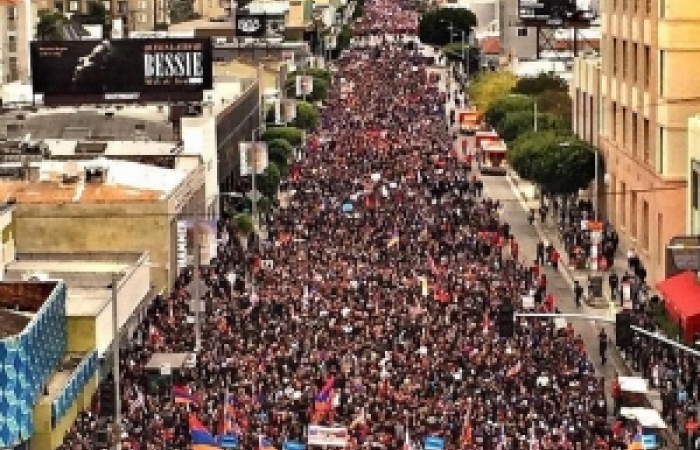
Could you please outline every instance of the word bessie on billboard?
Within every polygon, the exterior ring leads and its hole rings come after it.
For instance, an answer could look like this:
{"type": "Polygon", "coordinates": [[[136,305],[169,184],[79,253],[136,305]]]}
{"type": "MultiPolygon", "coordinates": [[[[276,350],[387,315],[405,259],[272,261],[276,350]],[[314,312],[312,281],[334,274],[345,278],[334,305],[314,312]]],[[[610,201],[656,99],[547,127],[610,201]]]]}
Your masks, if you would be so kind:
{"type": "Polygon", "coordinates": [[[36,102],[50,105],[104,103],[202,101],[203,90],[212,89],[212,45],[209,39],[140,39],[92,41],[40,41],[31,43],[31,62],[33,86],[36,102]]]}

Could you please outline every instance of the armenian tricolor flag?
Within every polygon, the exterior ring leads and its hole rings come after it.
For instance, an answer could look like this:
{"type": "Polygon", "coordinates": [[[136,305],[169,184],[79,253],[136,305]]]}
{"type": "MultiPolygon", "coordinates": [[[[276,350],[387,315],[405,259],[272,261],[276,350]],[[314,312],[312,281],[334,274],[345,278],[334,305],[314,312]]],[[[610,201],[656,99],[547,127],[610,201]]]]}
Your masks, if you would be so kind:
{"type": "Polygon", "coordinates": [[[199,404],[199,399],[195,395],[190,392],[189,388],[182,386],[174,386],[171,388],[171,392],[174,403],[183,404],[199,404]]]}
{"type": "Polygon", "coordinates": [[[191,450],[219,450],[220,448],[216,440],[210,432],[206,429],[198,418],[194,414],[190,414],[189,419],[189,426],[191,441],[191,450]]]}

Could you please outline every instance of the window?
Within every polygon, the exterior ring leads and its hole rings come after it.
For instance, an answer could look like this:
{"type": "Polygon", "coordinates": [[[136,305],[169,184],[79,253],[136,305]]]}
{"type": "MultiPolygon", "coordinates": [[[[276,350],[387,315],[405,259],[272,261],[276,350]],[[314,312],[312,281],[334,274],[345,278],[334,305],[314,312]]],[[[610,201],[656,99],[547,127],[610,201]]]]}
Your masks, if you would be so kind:
{"type": "Polygon", "coordinates": [[[633,0],[633,12],[636,13],[638,12],[639,8],[639,1],[641,0],[633,0]]]}
{"type": "Polygon", "coordinates": [[[658,256],[658,263],[661,264],[663,263],[665,251],[664,250],[665,244],[664,246],[663,231],[663,215],[658,213],[657,220],[657,241],[656,246],[657,244],[656,252],[658,256]]]}
{"type": "Polygon", "coordinates": [[[127,14],[129,10],[128,5],[128,3],[129,2],[120,0],[118,3],[118,13],[121,14],[127,14]]]}
{"type": "Polygon", "coordinates": [[[11,53],[16,53],[17,51],[17,37],[14,35],[8,35],[8,52],[11,53]]]}
{"type": "Polygon", "coordinates": [[[631,141],[632,154],[637,155],[638,153],[638,147],[637,149],[638,141],[638,123],[637,125],[638,118],[637,113],[632,113],[630,126],[631,130],[630,143],[631,141]]]}
{"type": "Polygon", "coordinates": [[[589,124],[588,135],[592,141],[597,143],[594,136],[595,136],[595,116],[593,112],[594,110],[594,100],[593,96],[588,96],[588,109],[591,113],[589,120],[589,124]]]}
{"type": "Polygon", "coordinates": [[[613,75],[616,75],[618,67],[617,52],[617,45],[618,43],[617,38],[613,38],[611,48],[612,46],[612,71],[613,75]]]}
{"type": "Polygon", "coordinates": [[[106,11],[110,11],[111,7],[111,2],[109,1],[104,1],[103,3],[105,10],[106,11]]]}
{"type": "Polygon", "coordinates": [[[139,17],[139,22],[142,23],[146,23],[148,22],[148,18],[147,14],[140,14],[139,17]]]}
{"type": "Polygon", "coordinates": [[[628,3],[628,1],[626,0],[622,0],[622,9],[623,11],[627,11],[628,3]]]}
{"type": "Polygon", "coordinates": [[[627,76],[628,60],[628,44],[626,40],[622,40],[621,45],[622,48],[621,53],[621,66],[622,76],[623,78],[627,76]]]}
{"type": "Polygon", "coordinates": [[[666,132],[664,127],[659,127],[658,132],[659,136],[658,137],[658,153],[657,170],[659,174],[663,175],[664,170],[665,148],[664,150],[665,136],[666,132]]]}
{"type": "Polygon", "coordinates": [[[7,6],[7,20],[10,21],[15,21],[17,18],[17,8],[14,6],[7,6]]]}
{"type": "Polygon", "coordinates": [[[638,58],[638,51],[639,47],[637,43],[633,43],[632,47],[631,62],[630,67],[632,79],[633,82],[636,83],[639,81],[639,69],[637,64],[638,58]]]}
{"type": "Polygon", "coordinates": [[[145,0],[140,0],[138,3],[140,11],[141,10],[146,10],[147,8],[147,4],[145,0]]]}
{"type": "Polygon", "coordinates": [[[616,102],[612,102],[611,108],[611,112],[610,131],[609,136],[611,140],[615,141],[617,137],[617,106],[616,102]]]}
{"type": "Polygon", "coordinates": [[[648,15],[650,15],[652,10],[652,0],[646,0],[645,14],[648,15]]]}
{"type": "Polygon", "coordinates": [[[71,0],[69,3],[70,12],[75,12],[79,11],[79,2],[74,0],[71,0]]]}
{"type": "Polygon", "coordinates": [[[8,77],[8,82],[15,81],[19,79],[19,71],[18,58],[15,56],[10,56],[8,59],[8,72],[7,79],[8,77]]]}
{"type": "Polygon", "coordinates": [[[64,3],[61,1],[56,1],[54,5],[56,12],[64,13],[64,3]]]}
{"type": "Polygon", "coordinates": [[[622,126],[621,134],[622,134],[621,138],[623,146],[627,145],[628,139],[628,118],[627,109],[626,107],[622,107],[621,118],[621,128],[622,126]]]}
{"type": "Polygon", "coordinates": [[[694,169],[691,174],[691,204],[692,208],[697,210],[699,208],[700,192],[699,193],[700,185],[700,173],[694,169]]]}
{"type": "Polygon", "coordinates": [[[518,28],[517,32],[517,36],[520,37],[527,37],[528,35],[528,29],[526,28],[518,28]]]}
{"type": "Polygon", "coordinates": [[[642,139],[643,155],[643,159],[645,163],[649,164],[650,150],[650,124],[649,119],[645,118],[643,124],[643,134],[642,139]]]}
{"type": "Polygon", "coordinates": [[[659,92],[659,98],[664,96],[664,87],[665,57],[665,53],[664,49],[659,51],[658,72],[659,82],[658,86],[659,92]]]}
{"type": "Polygon", "coordinates": [[[625,227],[627,223],[626,215],[627,213],[627,199],[626,184],[621,182],[620,193],[620,221],[622,226],[625,227]]]}
{"type": "Polygon", "coordinates": [[[642,221],[641,238],[642,248],[648,251],[650,246],[649,231],[649,204],[647,201],[643,201],[642,206],[642,221]]]}
{"type": "Polygon", "coordinates": [[[644,45],[643,62],[643,71],[644,87],[648,88],[650,80],[651,62],[651,50],[649,45],[644,45]]]}
{"type": "Polygon", "coordinates": [[[635,239],[637,236],[637,194],[634,190],[631,194],[630,207],[630,236],[635,239]]]}

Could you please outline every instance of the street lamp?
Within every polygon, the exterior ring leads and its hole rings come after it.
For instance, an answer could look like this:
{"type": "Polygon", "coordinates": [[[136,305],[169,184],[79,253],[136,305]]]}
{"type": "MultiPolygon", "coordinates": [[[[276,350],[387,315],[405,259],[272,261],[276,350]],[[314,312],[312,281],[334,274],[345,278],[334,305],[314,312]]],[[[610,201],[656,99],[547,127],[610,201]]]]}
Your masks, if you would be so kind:
{"type": "MultiPolygon", "coordinates": [[[[527,97],[532,99],[533,103],[533,131],[538,133],[538,104],[536,98],[525,94],[509,94],[509,97],[527,97]]],[[[570,145],[567,141],[566,146],[570,145]]],[[[563,146],[564,142],[559,146],[563,146]]]]}

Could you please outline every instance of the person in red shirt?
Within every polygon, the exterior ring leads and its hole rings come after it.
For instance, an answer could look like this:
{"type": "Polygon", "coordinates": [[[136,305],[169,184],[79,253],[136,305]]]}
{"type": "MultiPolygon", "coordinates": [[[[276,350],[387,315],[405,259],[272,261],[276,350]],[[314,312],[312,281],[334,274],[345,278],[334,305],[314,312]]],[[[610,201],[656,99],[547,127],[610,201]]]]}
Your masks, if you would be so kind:
{"type": "Polygon", "coordinates": [[[550,293],[549,295],[548,293],[545,299],[545,307],[547,311],[547,312],[551,312],[554,310],[555,304],[555,300],[554,296],[550,293]]]}
{"type": "Polygon", "coordinates": [[[554,248],[553,248],[550,255],[550,259],[552,266],[555,270],[558,270],[558,264],[560,259],[560,255],[558,251],[554,248]]]}
{"type": "Polygon", "coordinates": [[[511,255],[513,260],[517,260],[518,258],[519,247],[517,242],[514,238],[513,240],[512,238],[510,247],[511,255]]]}

